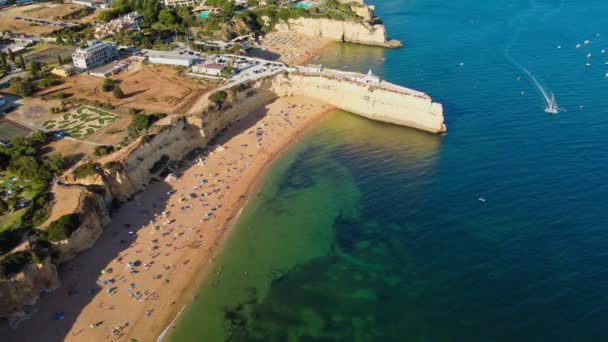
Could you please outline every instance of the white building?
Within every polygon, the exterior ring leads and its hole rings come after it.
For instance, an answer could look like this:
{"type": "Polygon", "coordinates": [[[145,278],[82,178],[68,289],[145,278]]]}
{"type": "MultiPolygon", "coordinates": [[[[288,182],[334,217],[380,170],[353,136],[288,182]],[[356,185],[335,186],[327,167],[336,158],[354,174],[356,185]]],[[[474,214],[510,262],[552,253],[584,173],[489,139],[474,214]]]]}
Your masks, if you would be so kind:
{"type": "Polygon", "coordinates": [[[305,72],[311,72],[318,73],[322,72],[323,68],[322,65],[318,64],[309,64],[305,67],[297,67],[301,70],[305,72]]]}
{"type": "Polygon", "coordinates": [[[72,3],[75,4],[89,7],[93,7],[97,8],[98,7],[104,9],[111,7],[112,1],[113,0],[72,0],[72,3]]]}
{"type": "Polygon", "coordinates": [[[210,75],[215,76],[221,76],[222,72],[225,70],[226,66],[220,64],[216,64],[214,63],[212,64],[199,64],[192,67],[192,70],[194,73],[210,75]]]}
{"type": "Polygon", "coordinates": [[[135,11],[115,19],[114,19],[107,23],[97,23],[94,36],[98,38],[103,38],[110,37],[117,33],[117,32],[125,30],[138,31],[140,30],[139,25],[139,19],[142,17],[135,11]]]}
{"type": "Polygon", "coordinates": [[[95,41],[90,41],[88,47],[77,49],[72,55],[74,65],[77,69],[86,70],[95,68],[106,64],[117,59],[118,57],[118,52],[116,46],[111,43],[95,41]]]}
{"type": "Polygon", "coordinates": [[[193,6],[197,5],[200,1],[201,0],[163,0],[164,6],[167,7],[174,7],[189,6],[193,6]]]}
{"type": "Polygon", "coordinates": [[[149,62],[155,64],[159,64],[179,66],[188,67],[195,63],[196,58],[188,56],[175,55],[163,54],[149,54],[149,62]]]}
{"type": "Polygon", "coordinates": [[[373,74],[371,69],[369,69],[368,73],[359,77],[354,78],[358,81],[362,83],[375,85],[379,85],[381,82],[381,78],[373,74]]]}

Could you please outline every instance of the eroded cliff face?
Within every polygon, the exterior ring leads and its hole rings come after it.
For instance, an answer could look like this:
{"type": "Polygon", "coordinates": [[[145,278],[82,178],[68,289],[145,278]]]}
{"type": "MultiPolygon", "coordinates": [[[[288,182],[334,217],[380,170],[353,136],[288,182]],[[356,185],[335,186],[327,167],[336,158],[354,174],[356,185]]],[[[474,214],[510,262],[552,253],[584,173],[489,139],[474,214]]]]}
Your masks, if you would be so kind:
{"type": "Polygon", "coordinates": [[[30,264],[26,265],[23,271],[8,280],[0,280],[0,317],[12,320],[17,320],[26,315],[24,311],[26,307],[35,303],[43,290],[57,288],[59,284],[57,270],[55,266],[50,260],[50,258],[47,258],[39,264],[30,264]]]}
{"type": "Polygon", "coordinates": [[[378,86],[349,81],[337,78],[324,76],[293,73],[284,73],[274,77],[265,79],[256,83],[255,88],[267,89],[281,97],[286,96],[302,95],[322,101],[343,110],[378,121],[416,128],[422,130],[437,133],[445,131],[443,112],[440,104],[432,102],[431,98],[422,93],[414,94],[406,94],[384,89],[378,86]]]}
{"type": "Polygon", "coordinates": [[[100,174],[81,179],[76,179],[69,173],[60,179],[66,184],[74,184],[94,186],[104,189],[106,204],[110,204],[113,200],[124,201],[136,193],[144,189],[153,179],[158,177],[160,169],[152,173],[155,164],[164,158],[169,162],[182,160],[186,154],[195,149],[204,147],[225,128],[246,116],[253,109],[268,103],[277,97],[276,93],[272,92],[268,89],[255,89],[244,86],[238,86],[236,91],[230,91],[230,98],[222,109],[212,105],[207,108],[200,108],[200,115],[184,117],[173,120],[170,125],[160,127],[157,131],[139,139],[116,153],[100,159],[99,163],[103,165],[111,163],[110,167],[102,167],[100,174]]]}
{"type": "Polygon", "coordinates": [[[303,18],[298,18],[279,23],[275,25],[275,30],[279,32],[288,32],[301,34],[315,37],[319,37],[342,42],[348,42],[369,45],[374,45],[388,47],[402,47],[401,43],[394,40],[387,40],[386,28],[381,24],[373,25],[364,22],[344,21],[325,19],[303,18]]]}
{"type": "Polygon", "coordinates": [[[73,258],[79,253],[92,247],[102,233],[104,226],[110,223],[111,219],[106,205],[103,196],[99,194],[84,190],[81,194],[79,200],[79,205],[76,212],[80,213],[80,225],[71,235],[68,239],[54,244],[53,248],[58,252],[58,256],[56,262],[60,263],[73,258]]]}

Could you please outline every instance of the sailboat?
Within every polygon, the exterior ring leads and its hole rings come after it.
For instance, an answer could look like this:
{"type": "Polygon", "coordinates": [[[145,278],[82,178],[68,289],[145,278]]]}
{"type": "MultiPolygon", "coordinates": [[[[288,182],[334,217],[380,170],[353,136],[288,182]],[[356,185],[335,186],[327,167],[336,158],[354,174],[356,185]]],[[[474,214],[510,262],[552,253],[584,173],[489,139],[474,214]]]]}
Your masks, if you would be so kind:
{"type": "Polygon", "coordinates": [[[545,108],[545,112],[552,114],[556,114],[561,110],[558,106],[556,102],[555,97],[552,93],[551,96],[551,97],[547,99],[547,107],[545,108]]]}

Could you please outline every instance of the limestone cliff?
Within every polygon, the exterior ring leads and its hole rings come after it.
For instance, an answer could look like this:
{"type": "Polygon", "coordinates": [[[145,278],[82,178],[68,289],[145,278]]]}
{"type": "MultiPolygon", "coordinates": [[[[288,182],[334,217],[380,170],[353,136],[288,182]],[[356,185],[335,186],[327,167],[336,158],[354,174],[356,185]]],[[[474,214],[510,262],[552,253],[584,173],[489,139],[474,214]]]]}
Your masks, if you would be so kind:
{"type": "Polygon", "coordinates": [[[74,257],[79,253],[92,247],[103,231],[104,226],[110,222],[110,216],[103,198],[101,195],[88,191],[83,191],[80,195],[78,208],[76,210],[80,217],[80,223],[78,227],[70,236],[67,240],[61,241],[53,245],[54,250],[59,252],[55,262],[60,263],[74,257]]]}
{"type": "Polygon", "coordinates": [[[388,47],[402,47],[401,43],[395,40],[387,40],[387,34],[384,25],[379,24],[373,25],[363,21],[344,21],[328,19],[302,18],[298,18],[279,23],[275,25],[275,30],[279,32],[288,32],[297,33],[305,35],[324,38],[337,41],[388,47]]]}
{"type": "Polygon", "coordinates": [[[338,71],[334,77],[329,71],[323,75],[292,72],[282,74],[256,82],[255,88],[259,88],[269,90],[281,97],[285,96],[302,95],[317,99],[343,110],[378,121],[416,128],[422,130],[437,133],[445,131],[444,119],[441,105],[432,101],[430,97],[423,93],[390,84],[369,84],[353,81],[339,76],[338,71]]]}
{"type": "Polygon", "coordinates": [[[28,306],[34,304],[43,290],[48,289],[53,289],[59,286],[58,275],[55,265],[51,263],[50,258],[47,258],[39,264],[29,264],[19,273],[7,280],[0,280],[0,317],[14,320],[19,318],[25,316],[24,309],[28,306]]]}

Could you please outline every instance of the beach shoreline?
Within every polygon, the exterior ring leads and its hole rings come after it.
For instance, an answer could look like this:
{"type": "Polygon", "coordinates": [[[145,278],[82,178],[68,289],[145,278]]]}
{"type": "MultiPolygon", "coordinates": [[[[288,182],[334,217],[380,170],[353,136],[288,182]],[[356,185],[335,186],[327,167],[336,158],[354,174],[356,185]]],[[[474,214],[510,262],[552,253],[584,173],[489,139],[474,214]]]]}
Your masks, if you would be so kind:
{"type": "Polygon", "coordinates": [[[204,168],[197,161],[180,169],[181,175],[173,180],[154,182],[115,212],[110,223],[94,246],[60,267],[61,287],[41,297],[31,318],[21,322],[17,328],[0,330],[7,341],[35,341],[41,334],[51,341],[112,341],[128,338],[144,341],[155,341],[164,330],[170,338],[172,327],[179,320],[178,313],[185,310],[214,268],[214,261],[223,248],[248,200],[259,191],[266,173],[278,158],[312,128],[319,124],[334,108],[312,99],[301,97],[285,97],[253,110],[243,119],[228,129],[213,153],[206,158],[204,168]],[[195,183],[197,188],[202,175],[196,172],[204,172],[212,188],[218,187],[207,196],[182,201],[195,183]],[[203,213],[194,206],[216,209],[212,218],[197,220],[203,213]],[[135,260],[140,264],[134,272],[124,265],[135,260]],[[49,321],[49,317],[55,317],[59,311],[65,319],[49,321]],[[184,214],[172,214],[181,204],[184,214]],[[166,200],[164,206],[156,201],[164,195],[166,200]],[[165,220],[175,222],[159,229],[165,220]],[[257,130],[264,131],[261,140],[259,135],[253,133],[257,130]],[[163,278],[153,278],[154,273],[163,278]]]}
{"type": "MultiPolygon", "coordinates": [[[[256,195],[262,187],[267,174],[277,160],[300,140],[300,139],[326,119],[335,108],[327,106],[324,110],[317,113],[307,122],[290,136],[288,140],[282,142],[278,149],[269,155],[267,161],[264,166],[257,170],[255,179],[249,186],[239,206],[235,207],[236,214],[228,218],[224,224],[224,229],[226,229],[226,234],[222,235],[218,247],[214,256],[214,260],[223,252],[223,248],[234,232],[240,216],[252,197],[256,195]]],[[[181,314],[188,310],[188,307],[205,282],[208,278],[214,266],[213,264],[208,265],[204,263],[199,263],[197,272],[194,272],[192,277],[194,281],[182,294],[177,301],[176,309],[179,307],[171,317],[167,317],[161,334],[166,331],[166,335],[156,334],[155,340],[159,342],[163,341],[166,342],[171,335],[171,329],[175,328],[181,314]]]]}

